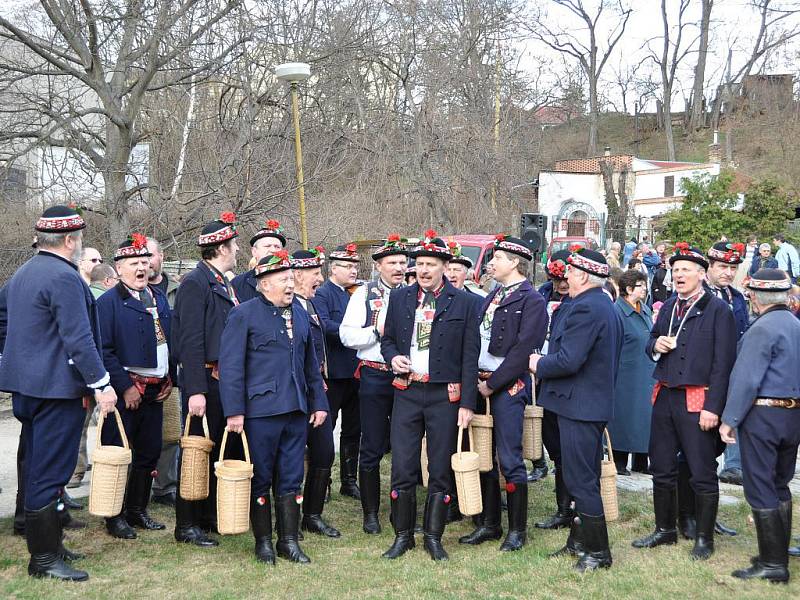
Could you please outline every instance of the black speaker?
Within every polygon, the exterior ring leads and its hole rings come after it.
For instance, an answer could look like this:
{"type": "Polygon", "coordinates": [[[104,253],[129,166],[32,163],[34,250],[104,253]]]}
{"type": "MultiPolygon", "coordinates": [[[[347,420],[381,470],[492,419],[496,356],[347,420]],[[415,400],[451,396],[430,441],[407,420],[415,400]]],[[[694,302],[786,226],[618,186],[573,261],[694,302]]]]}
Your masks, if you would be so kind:
{"type": "Polygon", "coordinates": [[[546,251],[546,244],[547,216],[539,214],[527,213],[522,213],[520,221],[520,238],[529,243],[534,253],[542,253],[546,251]]]}

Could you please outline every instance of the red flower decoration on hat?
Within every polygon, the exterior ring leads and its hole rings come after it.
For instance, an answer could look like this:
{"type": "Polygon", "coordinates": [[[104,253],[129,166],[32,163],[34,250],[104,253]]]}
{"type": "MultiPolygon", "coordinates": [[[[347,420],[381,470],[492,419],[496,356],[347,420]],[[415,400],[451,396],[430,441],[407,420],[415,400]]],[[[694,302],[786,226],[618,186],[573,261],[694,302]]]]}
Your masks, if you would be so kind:
{"type": "Polygon", "coordinates": [[[502,242],[504,241],[506,237],[505,234],[497,234],[495,237],[496,244],[497,243],[502,242]]]}
{"type": "Polygon", "coordinates": [[[234,224],[236,220],[236,215],[232,212],[221,212],[219,220],[222,222],[228,224],[234,224]]]}
{"type": "Polygon", "coordinates": [[[132,241],[132,245],[135,249],[139,250],[145,247],[147,242],[147,237],[140,233],[133,233],[130,238],[132,241]]]}
{"type": "Polygon", "coordinates": [[[579,244],[573,244],[569,247],[569,251],[572,253],[576,253],[583,249],[583,248],[584,247],[579,244]]]}
{"type": "Polygon", "coordinates": [[[280,229],[280,225],[279,221],[272,219],[271,219],[266,222],[266,228],[272,230],[276,231],[280,229]]]}
{"type": "Polygon", "coordinates": [[[395,233],[394,233],[387,235],[387,242],[396,242],[394,243],[400,242],[401,239],[399,234],[395,233]]]}
{"type": "Polygon", "coordinates": [[[357,244],[353,242],[351,242],[345,246],[345,249],[347,253],[352,253],[350,254],[357,252],[357,244]]]}
{"type": "Polygon", "coordinates": [[[681,252],[688,251],[690,247],[688,243],[686,242],[679,242],[675,244],[675,249],[676,253],[681,252]]]}
{"type": "Polygon", "coordinates": [[[563,278],[565,271],[566,266],[563,261],[557,260],[548,264],[548,269],[550,273],[553,277],[563,278]]]}
{"type": "Polygon", "coordinates": [[[730,246],[732,250],[736,252],[741,255],[745,253],[745,247],[743,243],[735,243],[730,246]]]}
{"type": "Polygon", "coordinates": [[[316,255],[324,255],[325,251],[325,249],[322,245],[318,245],[312,250],[314,251],[318,254],[316,255]]]}
{"type": "Polygon", "coordinates": [[[429,230],[426,230],[424,235],[425,239],[430,240],[434,238],[438,235],[436,231],[432,229],[427,229],[429,230]]]}
{"type": "Polygon", "coordinates": [[[284,260],[288,260],[289,256],[288,251],[284,249],[285,250],[280,250],[274,253],[274,256],[278,258],[283,261],[284,260]]]}
{"type": "Polygon", "coordinates": [[[454,240],[449,240],[447,246],[452,250],[454,250],[458,248],[458,243],[454,240]]]}

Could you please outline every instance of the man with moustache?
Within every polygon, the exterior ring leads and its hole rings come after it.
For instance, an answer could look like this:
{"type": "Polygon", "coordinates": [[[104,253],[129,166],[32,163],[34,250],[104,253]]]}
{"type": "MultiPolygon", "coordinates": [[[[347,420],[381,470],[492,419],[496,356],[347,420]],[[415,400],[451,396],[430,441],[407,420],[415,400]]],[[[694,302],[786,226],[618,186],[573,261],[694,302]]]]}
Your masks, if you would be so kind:
{"type": "Polygon", "coordinates": [[[736,354],[736,323],[730,307],[702,286],[709,263],[701,252],[680,241],[669,261],[672,267],[673,284],[677,294],[668,299],[660,311],[647,346],[647,353],[657,362],[653,375],[657,381],[653,395],[654,402],[649,450],[650,468],[653,478],[653,498],[656,526],[652,534],[633,542],[633,547],[646,548],[677,543],[676,516],[676,491],[679,450],[684,456],[689,469],[691,487],[695,494],[696,532],[691,558],[701,560],[709,558],[714,550],[714,532],[719,496],[717,472],[717,427],[725,404],[729,378],[736,354]]]}
{"type": "MultiPolygon", "coordinates": [[[[219,394],[219,375],[220,345],[224,326],[229,312],[239,301],[233,287],[223,273],[235,267],[238,252],[236,218],[233,212],[223,212],[218,219],[211,222],[202,229],[198,239],[202,259],[194,270],[185,276],[178,289],[172,319],[171,345],[174,359],[178,366],[178,384],[181,390],[182,412],[185,418],[207,416],[210,438],[215,442],[209,462],[209,495],[206,500],[190,501],[176,497],[176,520],[175,537],[177,541],[204,547],[218,546],[218,542],[205,534],[216,528],[216,478],[213,465],[219,459],[219,448],[226,423],[219,394]]],[[[243,451],[239,439],[230,439],[228,452],[237,457],[243,451]]],[[[190,435],[203,435],[202,419],[191,419],[190,435]]]]}
{"type": "Polygon", "coordinates": [[[343,345],[339,332],[350,299],[352,288],[357,285],[358,266],[360,261],[355,242],[335,248],[330,254],[329,278],[317,291],[313,303],[321,320],[326,337],[327,359],[327,395],[330,407],[331,425],[335,429],[340,409],[342,414],[340,438],[340,494],[360,500],[360,492],[357,480],[361,432],[359,408],[359,383],[355,376],[358,362],[356,351],[343,345]]]}
{"type": "MultiPolygon", "coordinates": [[[[303,530],[333,538],[340,538],[340,532],[323,520],[322,515],[335,452],[331,419],[326,419],[320,426],[309,425],[307,429],[308,467],[303,495],[303,516],[301,526],[303,530]]],[[[324,248],[318,247],[312,250],[298,250],[291,255],[291,265],[294,276],[294,303],[299,305],[308,315],[314,349],[320,368],[320,372],[324,377],[326,357],[325,342],[321,322],[312,302],[317,290],[324,280],[321,271],[324,260],[324,248]]]]}
{"type": "Polygon", "coordinates": [[[579,556],[574,568],[582,572],[611,567],[612,561],[602,499],[600,495],[600,471],[603,452],[603,434],[606,425],[613,415],[615,381],[623,339],[623,325],[620,315],[602,288],[610,272],[604,256],[596,251],[575,246],[567,260],[566,274],[571,299],[566,314],[559,315],[552,330],[547,355],[531,354],[529,368],[542,381],[537,404],[557,415],[563,476],[566,493],[574,499],[575,517],[565,546],[552,556],[570,554],[579,556]]]}
{"type": "Polygon", "coordinates": [[[403,286],[408,254],[405,240],[397,234],[390,234],[382,247],[372,254],[378,279],[360,287],[350,298],[339,332],[342,343],[348,348],[357,351],[360,407],[361,435],[359,462],[359,478],[364,532],[368,534],[378,534],[382,531],[379,519],[380,499],[380,463],[389,446],[390,422],[394,397],[393,376],[381,353],[380,341],[384,331],[386,315],[391,291],[403,286]]]}
{"type": "MultiPolygon", "coordinates": [[[[156,469],[157,473],[152,486],[153,502],[174,507],[176,498],[178,481],[178,474],[177,470],[179,449],[179,442],[166,442],[162,444],[161,452],[156,469]]],[[[171,312],[179,284],[162,271],[164,255],[160,242],[153,238],[147,238],[147,249],[151,253],[150,264],[149,285],[160,290],[167,298],[171,312]]],[[[164,399],[163,403],[180,403],[180,397],[177,389],[173,389],[171,395],[164,399]]]]}
{"type": "Polygon", "coordinates": [[[298,541],[300,487],[303,477],[303,461],[308,425],[318,429],[326,420],[328,407],[307,313],[294,299],[294,282],[291,259],[284,249],[261,259],[254,270],[262,296],[237,306],[231,311],[222,337],[220,355],[220,392],[228,430],[247,433],[254,470],[251,486],[250,516],[255,540],[255,554],[259,561],[274,565],[275,554],[292,562],[307,563],[311,561],[300,547],[298,541]],[[276,471],[279,475],[275,492],[278,538],[275,550],[272,545],[271,504],[269,494],[276,471]]]}
{"type": "Polygon", "coordinates": [[[497,448],[491,471],[480,474],[483,503],[482,523],[471,534],[461,537],[458,542],[475,545],[501,537],[499,472],[504,474],[509,524],[506,538],[500,547],[501,552],[521,550],[527,540],[528,479],[522,454],[522,428],[524,407],[530,400],[530,393],[524,379],[529,379],[528,356],[535,350],[540,350],[545,339],[548,321],[544,299],[528,282],[527,277],[533,255],[526,241],[501,234],[497,236],[491,261],[495,279],[501,285],[484,301],[480,315],[481,350],[478,361],[479,373],[479,410],[485,410],[486,404],[490,402],[494,421],[493,445],[497,448]]]}
{"type": "MultiPolygon", "coordinates": [[[[286,239],[281,226],[277,220],[268,219],[263,227],[251,237],[250,242],[252,259],[257,263],[262,258],[268,254],[272,254],[286,247],[286,239]]],[[[251,269],[233,278],[232,284],[240,303],[262,295],[258,290],[257,278],[255,276],[255,269],[251,269]]]]}
{"type": "MultiPolygon", "coordinates": [[[[162,445],[162,403],[171,394],[172,386],[169,370],[169,355],[170,311],[167,299],[161,290],[148,284],[151,254],[145,235],[134,233],[120,244],[113,255],[120,282],[98,300],[104,364],[110,375],[112,388],[122,400],[117,407],[132,451],[132,463],[128,478],[124,505],[121,513],[106,519],[106,528],[112,536],[121,539],[133,539],[137,537],[133,527],[149,530],[164,530],[165,525],[152,519],[147,511],[153,481],[162,445]]],[[[107,420],[100,435],[104,445],[122,445],[122,438],[116,423],[107,420]]]]}
{"type": "Polygon", "coordinates": [[[64,506],[59,499],[76,463],[82,424],[85,416],[82,397],[92,394],[104,415],[113,409],[117,399],[102,361],[95,301],[77,268],[82,246],[82,230],[87,226],[79,213],[67,206],[54,206],[45,210],[35,225],[38,236],[38,253],[18,269],[6,285],[7,328],[0,370],[0,389],[12,393],[13,414],[21,423],[25,449],[24,481],[25,533],[30,559],[27,572],[32,576],[75,581],[87,581],[88,574],[65,563],[82,557],[64,548],[61,516],[64,506]]]}
{"type": "Polygon", "coordinates": [[[414,250],[418,283],[391,291],[381,344],[382,355],[396,375],[393,384],[396,389],[391,420],[392,471],[391,482],[391,520],[395,533],[395,542],[382,556],[393,560],[415,547],[414,530],[416,515],[416,486],[420,478],[420,456],[422,437],[427,436],[429,480],[423,522],[424,547],[433,560],[448,560],[448,555],[441,542],[446,524],[453,483],[450,460],[455,447],[458,427],[468,427],[477,403],[477,366],[480,343],[476,305],[465,292],[455,289],[444,276],[447,263],[452,256],[447,246],[432,230],[428,230],[421,245],[414,250]]]}

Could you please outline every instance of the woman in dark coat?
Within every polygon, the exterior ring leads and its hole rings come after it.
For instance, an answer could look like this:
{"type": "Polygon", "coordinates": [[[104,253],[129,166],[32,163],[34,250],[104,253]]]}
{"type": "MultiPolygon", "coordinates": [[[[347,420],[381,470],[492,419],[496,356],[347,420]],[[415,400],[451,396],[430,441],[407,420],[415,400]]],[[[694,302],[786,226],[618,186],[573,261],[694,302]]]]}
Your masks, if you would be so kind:
{"type": "Polygon", "coordinates": [[[633,470],[646,472],[651,418],[651,396],[655,381],[652,376],[653,364],[646,354],[645,349],[653,323],[650,309],[645,302],[647,295],[647,275],[632,268],[621,275],[619,283],[620,296],[615,303],[624,323],[624,338],[617,376],[615,395],[614,418],[608,425],[618,473],[622,475],[631,475],[627,468],[629,453],[634,453],[633,470]]]}

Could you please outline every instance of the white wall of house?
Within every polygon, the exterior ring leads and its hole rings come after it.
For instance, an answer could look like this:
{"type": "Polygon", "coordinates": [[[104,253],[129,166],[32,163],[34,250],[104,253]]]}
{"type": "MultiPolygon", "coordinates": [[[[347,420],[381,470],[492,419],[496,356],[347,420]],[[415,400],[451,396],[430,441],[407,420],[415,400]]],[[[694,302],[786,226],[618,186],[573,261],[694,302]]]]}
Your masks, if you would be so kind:
{"type": "Polygon", "coordinates": [[[633,200],[670,197],[665,182],[671,176],[673,183],[673,191],[671,196],[683,196],[685,193],[681,184],[683,179],[691,179],[701,174],[719,175],[719,165],[714,164],[703,168],[681,169],[660,169],[636,172],[633,200]]]}
{"type": "Polygon", "coordinates": [[[589,204],[599,213],[605,213],[602,178],[597,174],[585,174],[558,172],[541,172],[539,178],[539,212],[555,219],[559,214],[564,202],[579,202],[589,204]]]}

